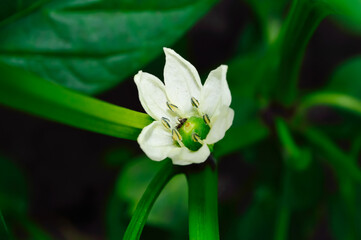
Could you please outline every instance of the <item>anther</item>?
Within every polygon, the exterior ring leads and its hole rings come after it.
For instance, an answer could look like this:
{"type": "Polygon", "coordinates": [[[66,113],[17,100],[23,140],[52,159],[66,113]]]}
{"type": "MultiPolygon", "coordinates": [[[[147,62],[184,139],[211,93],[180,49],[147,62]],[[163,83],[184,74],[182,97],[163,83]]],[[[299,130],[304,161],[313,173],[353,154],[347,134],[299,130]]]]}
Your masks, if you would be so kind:
{"type": "Polygon", "coordinates": [[[192,96],[191,101],[192,105],[196,108],[200,107],[199,106],[199,103],[197,99],[193,97],[192,96]]]}
{"type": "Polygon", "coordinates": [[[182,137],[177,129],[172,129],[172,137],[174,141],[177,141],[180,146],[184,146],[184,144],[182,142],[182,137]]]}
{"type": "Polygon", "coordinates": [[[167,118],[163,117],[162,116],[161,121],[164,127],[168,129],[169,131],[171,129],[170,120],[167,118]]]}
{"type": "Polygon", "coordinates": [[[197,133],[193,133],[192,136],[192,140],[195,142],[199,142],[197,143],[203,144],[203,141],[197,133]]]}
{"type": "Polygon", "coordinates": [[[179,112],[179,110],[177,106],[168,102],[166,102],[167,106],[172,112],[177,113],[179,112]]]}
{"type": "Polygon", "coordinates": [[[206,114],[204,114],[203,117],[204,122],[209,126],[211,127],[211,123],[208,115],[206,114]]]}

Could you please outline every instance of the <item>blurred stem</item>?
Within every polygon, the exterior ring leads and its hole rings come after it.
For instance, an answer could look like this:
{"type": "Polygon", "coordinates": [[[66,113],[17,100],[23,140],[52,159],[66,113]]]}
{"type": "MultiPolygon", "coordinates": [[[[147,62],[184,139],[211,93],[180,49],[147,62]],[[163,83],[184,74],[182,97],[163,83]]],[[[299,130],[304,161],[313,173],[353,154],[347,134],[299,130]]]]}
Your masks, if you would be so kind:
{"type": "Polygon", "coordinates": [[[356,161],[358,160],[356,159],[358,159],[361,147],[361,135],[359,135],[353,142],[351,146],[350,155],[350,157],[356,161]]]}
{"type": "Polygon", "coordinates": [[[281,142],[288,155],[289,155],[294,158],[298,158],[300,154],[298,147],[293,140],[286,123],[285,122],[282,118],[277,117],[275,122],[278,135],[281,142]]]}
{"type": "Polygon", "coordinates": [[[276,91],[276,98],[283,103],[287,105],[291,104],[295,99],[297,92],[297,87],[301,63],[308,43],[315,30],[319,24],[330,12],[322,10],[326,8],[319,7],[320,1],[302,0],[294,0],[292,4],[291,9],[287,16],[285,23],[281,31],[279,41],[277,46],[280,52],[280,56],[279,71],[277,75],[278,81],[275,89],[276,91]]]}
{"type": "Polygon", "coordinates": [[[136,240],[140,239],[142,231],[152,207],[162,190],[165,186],[177,172],[172,164],[171,160],[167,159],[163,164],[163,165],[151,182],[144,193],[138,204],[130,222],[124,235],[124,240],[136,240]]]}
{"type": "Polygon", "coordinates": [[[275,227],[274,240],[284,240],[288,239],[288,233],[290,218],[291,213],[288,202],[288,197],[290,193],[290,187],[291,187],[289,183],[290,182],[291,170],[285,164],[282,179],[282,193],[281,198],[279,202],[278,211],[276,218],[275,227]]]}
{"type": "Polygon", "coordinates": [[[348,111],[355,113],[361,117],[361,101],[348,95],[344,94],[328,92],[319,92],[308,95],[302,99],[301,103],[299,104],[298,109],[296,115],[297,118],[303,116],[307,111],[309,109],[313,107],[321,105],[324,106],[331,106],[341,108],[348,111]]]}
{"type": "Polygon", "coordinates": [[[355,161],[346,154],[340,150],[338,146],[333,143],[328,137],[318,130],[312,128],[308,128],[301,131],[301,132],[311,145],[313,145],[317,151],[321,151],[325,156],[328,162],[334,169],[336,173],[338,172],[341,178],[349,177],[356,181],[356,182],[361,183],[361,172],[358,166],[355,161]]]}
{"type": "Polygon", "coordinates": [[[3,228],[9,238],[9,231],[3,215],[1,209],[0,212],[0,222],[3,227],[3,228]]]}
{"type": "Polygon", "coordinates": [[[219,240],[218,213],[218,190],[217,169],[212,167],[206,162],[203,166],[204,168],[200,170],[192,171],[187,172],[187,177],[189,192],[189,240],[219,240]]]}

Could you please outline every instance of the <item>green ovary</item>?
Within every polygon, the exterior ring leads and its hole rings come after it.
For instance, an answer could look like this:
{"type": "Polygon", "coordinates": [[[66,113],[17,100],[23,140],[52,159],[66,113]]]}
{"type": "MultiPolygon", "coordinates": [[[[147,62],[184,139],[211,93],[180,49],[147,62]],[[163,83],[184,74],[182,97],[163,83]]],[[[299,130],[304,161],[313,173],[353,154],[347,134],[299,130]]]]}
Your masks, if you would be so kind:
{"type": "Polygon", "coordinates": [[[202,140],[205,139],[208,134],[210,130],[210,127],[206,124],[202,118],[193,116],[188,119],[187,120],[179,129],[179,132],[182,137],[182,141],[185,146],[189,149],[193,151],[196,151],[203,145],[199,143],[194,141],[193,140],[192,136],[193,134],[194,133],[199,134],[198,135],[202,140]]]}

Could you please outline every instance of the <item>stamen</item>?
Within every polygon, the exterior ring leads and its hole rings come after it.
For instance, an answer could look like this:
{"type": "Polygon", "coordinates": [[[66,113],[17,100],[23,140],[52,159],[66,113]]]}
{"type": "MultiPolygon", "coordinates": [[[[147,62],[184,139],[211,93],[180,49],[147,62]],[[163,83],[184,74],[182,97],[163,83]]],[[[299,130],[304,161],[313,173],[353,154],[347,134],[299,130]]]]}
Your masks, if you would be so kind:
{"type": "Polygon", "coordinates": [[[196,108],[200,107],[199,106],[199,103],[197,99],[193,97],[192,96],[191,101],[192,105],[196,108]]]}
{"type": "Polygon", "coordinates": [[[211,123],[208,115],[206,114],[204,114],[203,117],[204,122],[209,126],[211,127],[211,123]]]}
{"type": "Polygon", "coordinates": [[[179,110],[177,106],[168,102],[166,102],[167,106],[172,112],[177,113],[179,112],[179,110]]]}
{"type": "Polygon", "coordinates": [[[172,137],[174,141],[177,141],[180,146],[183,147],[184,145],[182,142],[182,137],[177,129],[172,129],[172,137]]]}
{"type": "Polygon", "coordinates": [[[168,129],[169,131],[171,129],[170,120],[167,118],[163,117],[162,116],[161,121],[164,127],[168,129]]]}
{"type": "Polygon", "coordinates": [[[192,140],[195,142],[197,142],[203,145],[204,142],[203,141],[197,133],[193,133],[192,136],[192,140]]]}

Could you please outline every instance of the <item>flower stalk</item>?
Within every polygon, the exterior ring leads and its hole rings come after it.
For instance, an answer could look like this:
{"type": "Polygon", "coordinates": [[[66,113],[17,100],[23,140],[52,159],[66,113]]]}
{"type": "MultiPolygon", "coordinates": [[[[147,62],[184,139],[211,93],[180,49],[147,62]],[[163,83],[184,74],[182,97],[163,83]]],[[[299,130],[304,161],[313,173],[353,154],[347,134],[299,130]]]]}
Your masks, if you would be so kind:
{"type": "MultiPolygon", "coordinates": [[[[189,240],[219,240],[218,213],[218,189],[217,170],[216,168],[212,168],[208,161],[202,165],[202,170],[190,171],[187,172],[187,178],[189,190],[189,240]]],[[[208,159],[212,161],[211,156],[208,159]]]]}

